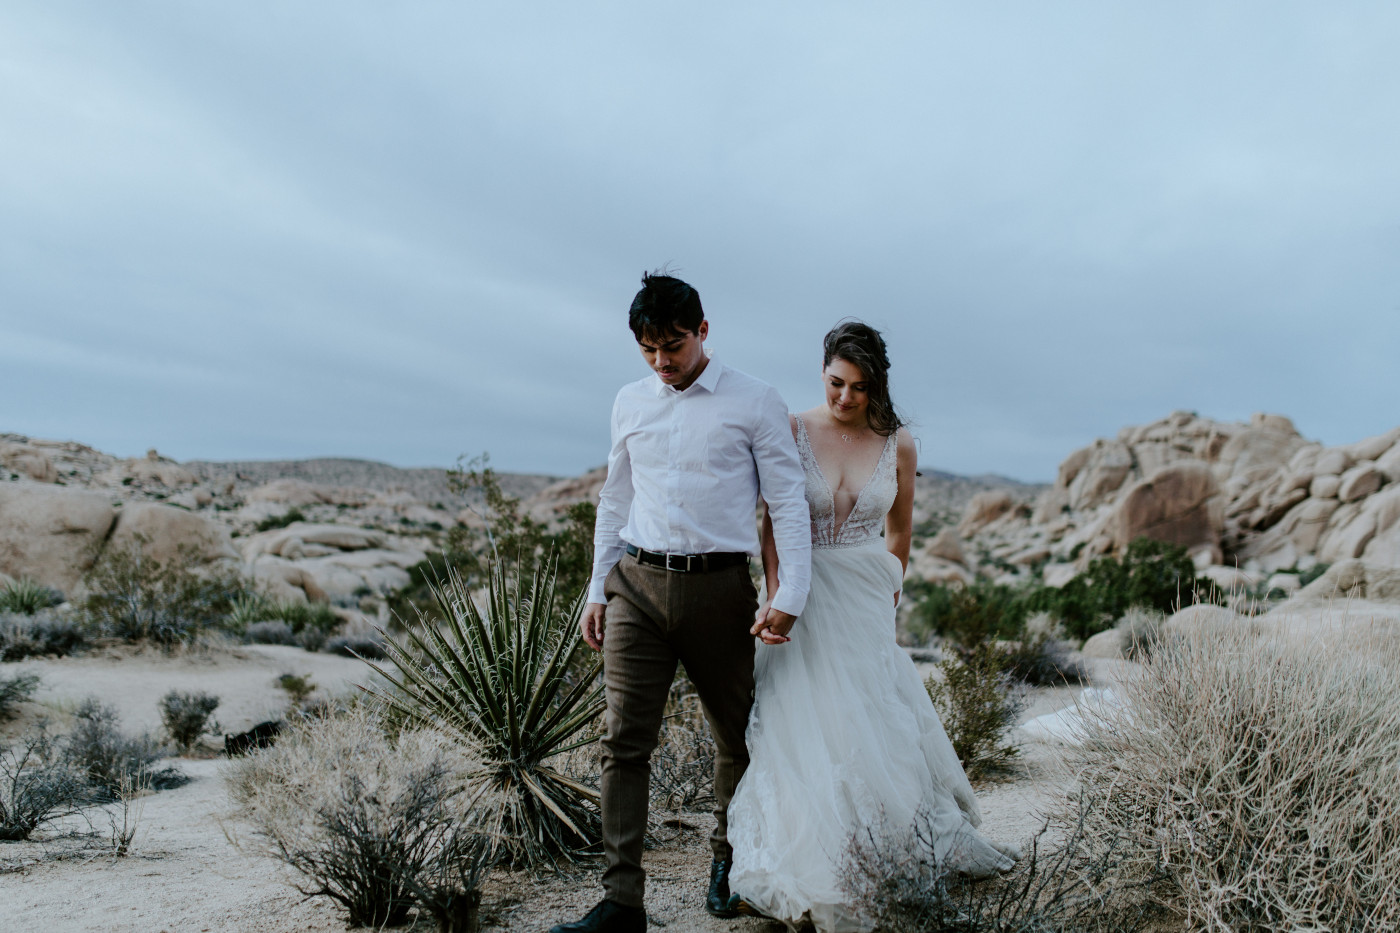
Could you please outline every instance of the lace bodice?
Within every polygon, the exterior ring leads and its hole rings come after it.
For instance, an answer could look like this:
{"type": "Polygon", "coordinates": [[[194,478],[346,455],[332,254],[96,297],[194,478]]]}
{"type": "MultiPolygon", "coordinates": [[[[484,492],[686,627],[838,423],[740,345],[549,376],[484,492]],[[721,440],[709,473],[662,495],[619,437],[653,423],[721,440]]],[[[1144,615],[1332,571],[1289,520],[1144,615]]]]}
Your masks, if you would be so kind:
{"type": "Polygon", "coordinates": [[[843,548],[863,545],[880,536],[886,515],[892,506],[897,495],[897,432],[888,437],[871,476],[859,493],[850,514],[838,530],[835,525],[835,506],[833,493],[815,458],[802,416],[794,415],[797,427],[796,441],[805,475],[806,493],[811,515],[813,548],[843,548]]]}

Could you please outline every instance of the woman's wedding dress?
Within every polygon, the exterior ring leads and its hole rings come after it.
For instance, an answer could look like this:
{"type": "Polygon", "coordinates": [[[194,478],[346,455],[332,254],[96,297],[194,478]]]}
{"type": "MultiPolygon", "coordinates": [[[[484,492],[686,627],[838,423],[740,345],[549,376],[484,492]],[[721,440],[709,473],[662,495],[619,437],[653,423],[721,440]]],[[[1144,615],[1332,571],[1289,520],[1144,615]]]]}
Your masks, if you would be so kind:
{"type": "Polygon", "coordinates": [[[812,518],[813,545],[811,594],[787,644],[757,647],[755,701],[747,733],[751,762],[729,807],[729,838],[734,850],[731,889],[765,914],[794,925],[805,917],[824,933],[868,930],[870,924],[845,902],[840,883],[843,856],[853,834],[881,826],[905,832],[925,816],[936,837],[936,858],[947,868],[984,876],[1011,867],[1012,860],[973,828],[981,822],[975,796],[913,663],[895,641],[894,593],[900,589],[903,573],[900,560],[886,549],[880,533],[896,495],[896,436],[892,434],[847,520],[836,528],[833,494],[815,459],[803,422],[797,417],[797,437],[812,518]]]}

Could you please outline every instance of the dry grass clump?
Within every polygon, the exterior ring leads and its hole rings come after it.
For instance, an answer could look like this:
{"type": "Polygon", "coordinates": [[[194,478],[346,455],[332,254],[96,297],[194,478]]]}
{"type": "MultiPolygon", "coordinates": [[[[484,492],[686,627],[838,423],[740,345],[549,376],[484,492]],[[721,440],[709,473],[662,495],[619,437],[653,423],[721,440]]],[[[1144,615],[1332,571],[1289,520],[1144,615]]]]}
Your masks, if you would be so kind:
{"type": "Polygon", "coordinates": [[[1166,615],[1158,610],[1140,607],[1131,607],[1115,624],[1115,629],[1122,633],[1123,655],[1126,659],[1137,661],[1145,661],[1163,640],[1166,615]]]}
{"type": "Polygon", "coordinates": [[[1163,866],[1178,888],[1170,900],[1195,928],[1223,931],[1304,929],[1356,931],[1394,929],[1400,918],[1400,651],[1393,645],[1303,647],[1218,631],[1162,644],[1127,688],[1127,705],[1088,722],[1089,737],[1078,770],[1093,804],[1086,816],[1087,837],[1118,846],[1126,872],[1146,873],[1163,866]]]}
{"type": "Polygon", "coordinates": [[[1042,829],[1027,852],[1007,874],[976,881],[955,871],[956,858],[939,854],[950,849],[947,839],[940,840],[927,813],[920,813],[910,827],[873,827],[857,833],[848,843],[841,874],[843,889],[850,903],[860,905],[875,929],[887,933],[1137,933],[1148,929],[1167,912],[1154,903],[1150,890],[1159,878],[1124,879],[1114,845],[1088,847],[1082,816],[1070,824],[1062,842],[1047,851],[1041,847],[1047,831],[1042,829]]]}
{"type": "Polygon", "coordinates": [[[288,864],[305,878],[297,889],[308,896],[325,894],[347,910],[351,926],[393,926],[402,923],[415,904],[436,916],[442,930],[474,930],[480,882],[493,847],[472,818],[478,791],[468,777],[479,770],[458,738],[422,728],[390,734],[375,712],[360,708],[338,717],[295,721],[284,730],[275,746],[241,759],[226,776],[230,794],[257,835],[263,852],[288,864]]]}

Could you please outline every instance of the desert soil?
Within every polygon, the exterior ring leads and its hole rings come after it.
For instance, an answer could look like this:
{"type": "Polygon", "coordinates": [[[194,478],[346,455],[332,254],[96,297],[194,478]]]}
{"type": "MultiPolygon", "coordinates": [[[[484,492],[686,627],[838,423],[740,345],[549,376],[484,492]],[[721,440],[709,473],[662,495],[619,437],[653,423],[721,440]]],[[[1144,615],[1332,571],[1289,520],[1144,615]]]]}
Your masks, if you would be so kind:
{"type": "MultiPolygon", "coordinates": [[[[344,914],[325,897],[306,898],[291,886],[298,879],[274,860],[256,854],[246,827],[233,815],[221,776],[229,764],[210,749],[172,762],[192,778],[186,786],[143,797],[138,830],[129,855],[115,859],[110,844],[109,809],[94,809],[27,843],[0,843],[0,930],[177,933],[327,931],[345,929],[344,914]]],[[[174,657],[122,647],[75,658],[14,664],[41,675],[44,685],[19,719],[4,726],[7,737],[40,715],[61,719],[84,697],[92,694],[117,707],[127,730],[158,730],[157,699],[170,689],[200,689],[223,698],[215,715],[227,731],[240,730],[277,714],[287,699],[272,683],[282,673],[308,674],[329,695],[345,693],[372,673],[361,661],[275,646],[211,647],[174,657]]],[[[715,920],[700,907],[708,871],[709,814],[688,814],[683,828],[648,854],[648,913],[653,927],[679,933],[732,930],[770,933],[782,927],[757,919],[715,920]]],[[[593,861],[572,872],[539,878],[496,872],[483,888],[483,927],[488,930],[539,931],[585,912],[599,898],[599,865],[593,861]]],[[[979,787],[986,833],[999,840],[1025,844],[1041,825],[1044,813],[1061,799],[1067,782],[1055,747],[1037,743],[1024,746],[1022,764],[1012,779],[979,787]]],[[[1077,688],[1034,691],[1025,719],[1072,703],[1077,688]]],[[[1097,681],[1115,680],[1122,667],[1096,661],[1097,681]]],[[[436,929],[426,918],[404,929],[436,929]]]]}

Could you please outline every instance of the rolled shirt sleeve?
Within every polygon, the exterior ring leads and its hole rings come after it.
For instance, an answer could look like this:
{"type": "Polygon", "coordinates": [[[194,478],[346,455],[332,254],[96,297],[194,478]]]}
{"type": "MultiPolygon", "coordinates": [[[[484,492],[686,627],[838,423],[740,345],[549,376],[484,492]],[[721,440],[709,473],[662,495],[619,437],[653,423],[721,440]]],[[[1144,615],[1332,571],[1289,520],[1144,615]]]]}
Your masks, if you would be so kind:
{"type": "Polygon", "coordinates": [[[777,391],[769,388],[758,408],[753,437],[753,455],[758,474],[760,495],[768,505],[778,556],[778,589],[772,600],[771,607],[797,617],[803,610],[811,586],[811,523],[809,506],[805,494],[805,480],[786,407],[777,391]]]}
{"type": "Polygon", "coordinates": [[[594,533],[594,556],[593,571],[586,600],[591,603],[606,603],[604,583],[609,573],[625,553],[625,545],[620,533],[627,520],[634,494],[633,489],[630,460],[624,432],[619,429],[619,414],[621,399],[621,394],[614,405],[611,421],[611,446],[608,461],[608,474],[600,494],[594,533]]]}

